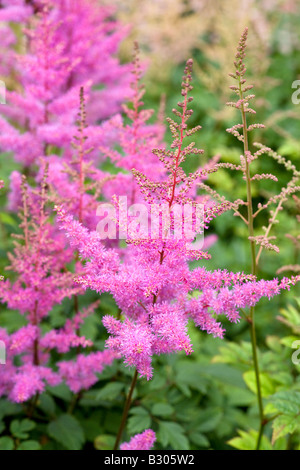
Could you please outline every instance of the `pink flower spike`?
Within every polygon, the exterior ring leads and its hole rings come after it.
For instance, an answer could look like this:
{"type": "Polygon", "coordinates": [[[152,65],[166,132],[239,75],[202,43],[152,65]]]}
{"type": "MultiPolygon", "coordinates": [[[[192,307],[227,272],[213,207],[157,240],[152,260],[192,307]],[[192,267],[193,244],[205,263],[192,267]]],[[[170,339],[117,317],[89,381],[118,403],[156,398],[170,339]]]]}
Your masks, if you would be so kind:
{"type": "Polygon", "coordinates": [[[135,436],[131,438],[129,442],[121,444],[120,449],[121,450],[148,450],[152,449],[153,446],[156,439],[156,435],[154,431],[150,429],[146,429],[143,433],[135,435],[135,436]]]}

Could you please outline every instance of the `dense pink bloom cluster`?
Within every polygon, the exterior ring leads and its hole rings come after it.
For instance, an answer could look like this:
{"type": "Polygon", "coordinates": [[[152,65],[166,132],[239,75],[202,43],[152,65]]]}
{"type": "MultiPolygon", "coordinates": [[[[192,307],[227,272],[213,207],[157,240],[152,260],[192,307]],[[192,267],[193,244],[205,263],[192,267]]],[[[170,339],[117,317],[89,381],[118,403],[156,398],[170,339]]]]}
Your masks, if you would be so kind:
{"type": "Polygon", "coordinates": [[[105,248],[97,232],[90,232],[70,216],[59,210],[60,226],[66,231],[72,245],[78,249],[82,257],[88,260],[85,267],[85,275],[77,277],[77,282],[85,288],[90,288],[100,293],[109,292],[113,295],[124,316],[124,321],[118,320],[111,316],[104,316],[103,322],[111,336],[106,345],[123,356],[127,365],[135,366],[141,375],[151,379],[152,373],[151,359],[153,355],[183,350],[189,355],[193,350],[187,332],[188,319],[192,318],[197,326],[215,336],[223,337],[224,330],[216,318],[220,315],[225,315],[231,321],[236,322],[240,319],[239,309],[253,306],[263,297],[271,298],[283,289],[288,289],[299,278],[265,281],[256,281],[253,276],[240,273],[231,273],[225,270],[211,272],[203,268],[196,268],[191,272],[186,258],[187,253],[179,243],[164,242],[164,262],[160,264],[159,247],[150,240],[148,248],[133,245],[128,247],[130,254],[128,261],[123,262],[117,250],[105,248]]]}
{"type": "Polygon", "coordinates": [[[87,355],[82,354],[78,354],[75,361],[62,361],[58,363],[59,371],[60,375],[65,381],[68,386],[74,393],[78,393],[79,391],[88,389],[98,381],[97,373],[100,374],[106,365],[110,365],[117,356],[112,350],[105,350],[91,353],[87,355]]]}
{"type": "MultiPolygon", "coordinates": [[[[75,272],[81,273],[82,265],[73,249],[65,248],[65,237],[49,220],[45,205],[48,200],[64,205],[67,211],[89,227],[96,227],[97,200],[103,186],[109,191],[109,182],[121,187],[123,172],[115,178],[99,169],[99,164],[106,156],[104,149],[113,149],[113,144],[119,142],[128,154],[121,167],[129,171],[134,147],[137,154],[142,142],[146,151],[146,139],[151,138],[156,145],[163,134],[160,126],[147,126],[148,112],[138,112],[133,118],[135,131],[125,126],[120,114],[116,114],[127,97],[133,96],[137,107],[141,105],[137,90],[130,83],[131,65],[121,65],[115,55],[119,44],[127,30],[112,19],[113,10],[109,7],[100,7],[97,1],[66,2],[62,0],[25,2],[21,0],[17,2],[3,2],[0,14],[2,20],[23,23],[27,38],[25,54],[17,55],[10,49],[18,41],[8,23],[0,25],[6,38],[3,44],[2,74],[17,76],[18,82],[17,91],[7,92],[8,105],[3,110],[8,119],[1,118],[0,146],[3,151],[11,151],[16,161],[20,162],[41,189],[40,191],[24,183],[20,172],[14,171],[11,175],[11,190],[8,196],[10,210],[17,211],[22,207],[22,235],[20,244],[16,244],[14,254],[10,255],[11,269],[15,274],[15,281],[4,280],[0,287],[0,298],[11,309],[16,309],[27,318],[27,325],[9,336],[3,330],[9,358],[0,376],[0,395],[6,394],[14,401],[26,401],[44,390],[46,383],[54,385],[64,380],[74,393],[92,386],[97,380],[97,375],[119,355],[113,351],[83,353],[83,349],[92,347],[92,342],[78,334],[85,315],[78,311],[77,298],[84,290],[73,282],[74,275],[67,266],[75,259],[75,272]],[[73,298],[75,307],[75,315],[72,320],[67,319],[64,327],[43,332],[43,323],[54,307],[66,298],[73,298]],[[62,356],[72,349],[77,352],[73,360],[58,360],[58,372],[52,372],[51,356],[54,349],[62,356]],[[137,143],[128,145],[134,135],[137,143]]],[[[118,255],[108,251],[108,262],[111,270],[118,255]]],[[[134,179],[128,172],[127,178],[134,179]]]]}
{"type": "MultiPolygon", "coordinates": [[[[118,112],[125,97],[131,95],[129,65],[121,65],[115,56],[120,42],[127,30],[111,19],[112,9],[108,7],[100,7],[95,0],[83,0],[79,2],[58,1],[35,2],[36,10],[22,0],[12,7],[10,2],[0,10],[3,20],[19,21],[16,11],[23,12],[24,27],[28,38],[28,49],[26,54],[17,55],[8,49],[5,54],[14,66],[14,73],[18,78],[18,85],[22,87],[22,91],[7,93],[8,105],[3,111],[19,126],[14,126],[1,117],[0,145],[3,150],[12,151],[16,160],[27,166],[38,163],[40,157],[50,154],[54,146],[68,152],[75,130],[75,123],[78,107],[79,89],[83,86],[88,94],[89,122],[93,124],[100,119],[105,119],[118,112]],[[102,90],[92,90],[93,86],[102,84],[102,90]]],[[[13,32],[6,39],[7,48],[14,43],[13,32]]],[[[9,76],[9,67],[6,71],[9,76]]]]}
{"type": "MultiPolygon", "coordinates": [[[[189,259],[209,259],[207,252],[188,246],[191,237],[182,233],[182,237],[166,237],[165,230],[161,218],[157,237],[153,239],[146,230],[133,237],[129,229],[125,259],[115,248],[105,247],[99,233],[95,231],[89,231],[63,209],[58,208],[59,222],[69,239],[71,246],[75,247],[86,261],[84,273],[77,277],[77,283],[100,293],[111,292],[122,314],[120,321],[109,315],[104,317],[103,322],[110,335],[106,346],[123,356],[126,365],[135,367],[140,375],[150,379],[153,373],[152,366],[152,355],[165,354],[183,350],[189,355],[193,351],[187,331],[187,324],[190,317],[201,329],[217,337],[223,337],[224,329],[217,319],[219,315],[225,315],[232,323],[240,320],[239,309],[253,306],[263,297],[270,298],[297,281],[298,278],[268,281],[256,281],[255,276],[223,271],[208,272],[205,268],[190,269],[189,259]]],[[[195,201],[191,197],[191,189],[197,179],[203,180],[209,172],[216,171],[217,165],[211,165],[186,176],[180,165],[188,155],[202,153],[191,144],[184,148],[184,138],[197,131],[199,127],[187,131],[186,123],[192,112],[188,109],[191,75],[192,61],[188,61],[182,85],[182,93],[184,100],[178,104],[182,111],[173,110],[180,119],[180,124],[169,119],[170,128],[174,138],[170,151],[159,149],[153,150],[162,165],[161,179],[154,181],[140,170],[134,169],[133,172],[145,201],[149,204],[166,204],[170,217],[170,228],[175,230],[175,219],[171,215],[175,203],[181,207],[188,203],[195,208],[195,201]]],[[[204,206],[203,218],[197,229],[201,233],[214,217],[230,207],[225,201],[219,204],[208,201],[204,206]]]]}
{"type": "Polygon", "coordinates": [[[121,450],[151,450],[153,446],[156,439],[156,437],[155,432],[150,429],[146,429],[143,433],[135,435],[135,436],[131,438],[129,442],[121,444],[120,449],[121,450]]]}
{"type": "Polygon", "coordinates": [[[51,312],[52,308],[64,299],[78,295],[83,290],[74,284],[73,274],[65,268],[73,258],[73,251],[65,248],[65,239],[49,222],[45,206],[46,200],[45,177],[40,192],[30,191],[25,182],[22,183],[23,210],[21,214],[23,235],[18,237],[21,243],[16,243],[14,253],[10,255],[11,269],[17,274],[16,281],[5,280],[0,282],[0,299],[11,309],[18,310],[27,320],[28,324],[9,336],[2,330],[0,335],[6,346],[8,362],[1,367],[0,384],[0,395],[6,394],[12,401],[23,402],[44,391],[46,384],[56,385],[64,379],[73,391],[88,388],[97,381],[95,373],[103,370],[104,366],[110,364],[117,355],[109,351],[91,353],[85,357],[82,352],[72,361],[58,361],[58,372],[54,372],[51,362],[51,353],[54,349],[61,355],[73,349],[82,351],[93,346],[92,342],[79,334],[79,329],[85,316],[94,310],[95,304],[84,312],[78,312],[73,319],[67,319],[63,328],[43,332],[43,322],[51,312]]]}

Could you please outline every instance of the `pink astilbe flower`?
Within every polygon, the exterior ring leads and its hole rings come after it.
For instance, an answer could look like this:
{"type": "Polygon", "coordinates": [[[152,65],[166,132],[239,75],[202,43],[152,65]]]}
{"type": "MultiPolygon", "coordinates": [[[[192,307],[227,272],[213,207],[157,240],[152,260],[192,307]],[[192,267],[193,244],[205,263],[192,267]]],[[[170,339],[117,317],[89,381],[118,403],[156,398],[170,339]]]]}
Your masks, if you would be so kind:
{"type": "Polygon", "coordinates": [[[88,389],[95,384],[98,380],[97,374],[100,374],[103,370],[105,366],[111,365],[114,360],[118,355],[111,350],[107,350],[103,351],[93,352],[86,355],[82,354],[78,354],[75,360],[58,362],[59,374],[63,378],[70,389],[75,393],[88,389]]]}
{"type": "Polygon", "coordinates": [[[15,22],[22,23],[26,20],[32,15],[33,11],[32,5],[29,5],[27,1],[23,0],[2,0],[1,4],[0,15],[0,22],[15,22]]]}
{"type": "Polygon", "coordinates": [[[64,52],[76,66],[70,72],[67,85],[69,89],[75,85],[80,85],[87,80],[96,85],[102,84],[102,90],[92,90],[91,99],[88,105],[88,118],[90,123],[108,118],[118,112],[125,97],[130,95],[130,65],[121,65],[116,55],[121,41],[128,33],[128,27],[122,25],[113,19],[114,7],[110,6],[99,5],[98,0],[83,0],[75,2],[62,0],[56,0],[53,12],[53,19],[59,25],[58,32],[61,41],[65,46],[64,52]]]}
{"type": "MultiPolygon", "coordinates": [[[[26,54],[17,55],[9,49],[4,56],[16,63],[16,73],[23,91],[12,91],[7,93],[8,106],[3,110],[12,123],[1,118],[1,126],[0,145],[3,150],[13,152],[16,160],[27,166],[38,163],[41,156],[50,155],[53,146],[58,147],[61,153],[69,147],[76,129],[75,122],[78,106],[79,89],[83,85],[87,92],[95,85],[105,85],[104,90],[92,91],[90,95],[89,116],[91,122],[110,117],[120,110],[121,101],[130,94],[129,79],[130,81],[129,66],[120,64],[114,55],[122,38],[127,31],[110,18],[113,9],[98,5],[96,1],[67,2],[60,0],[35,3],[38,7],[34,9],[22,1],[18,7],[32,13],[30,20],[31,28],[26,29],[28,40],[28,50],[26,54]]],[[[9,21],[9,6],[1,12],[7,12],[9,21]]],[[[6,47],[10,48],[13,38],[6,47]]]]}
{"type": "Polygon", "coordinates": [[[93,346],[92,342],[79,334],[79,329],[85,318],[98,304],[93,304],[83,312],[78,312],[73,319],[68,319],[63,328],[48,331],[43,335],[43,321],[51,312],[52,308],[66,298],[79,294],[83,290],[78,286],[74,285],[73,274],[66,269],[67,264],[73,259],[73,251],[65,248],[65,237],[49,224],[46,206],[46,172],[39,191],[33,190],[29,191],[24,178],[21,184],[23,210],[21,215],[23,235],[19,235],[23,244],[15,243],[14,253],[10,255],[11,267],[17,276],[14,282],[7,280],[0,282],[0,299],[7,304],[8,308],[16,309],[26,317],[28,324],[9,336],[1,329],[0,336],[5,343],[9,358],[6,364],[1,367],[0,384],[0,395],[7,395],[11,401],[23,402],[44,391],[46,384],[56,385],[64,379],[72,390],[76,389],[74,383],[81,384],[80,388],[87,389],[97,381],[96,373],[102,371],[105,365],[110,364],[117,355],[113,352],[95,353],[85,356],[79,355],[75,361],[63,364],[58,372],[53,372],[51,364],[51,352],[55,350],[60,354],[68,353],[72,348],[78,351],[93,346]]]}
{"type": "Polygon", "coordinates": [[[147,321],[134,322],[126,318],[124,322],[119,322],[112,317],[106,316],[103,320],[103,324],[111,335],[107,342],[108,347],[120,353],[125,359],[125,364],[129,366],[135,366],[141,375],[147,377],[147,379],[152,378],[152,368],[151,364],[152,348],[154,340],[152,333],[147,321]]]}
{"type": "Polygon", "coordinates": [[[40,192],[29,193],[24,179],[22,186],[23,211],[21,215],[22,220],[21,227],[24,233],[18,236],[24,244],[16,242],[14,253],[9,255],[11,263],[10,268],[18,275],[14,283],[8,280],[1,282],[0,289],[0,300],[7,303],[8,308],[16,309],[27,318],[28,324],[10,336],[6,343],[10,359],[18,356],[22,358],[21,365],[15,367],[11,361],[3,366],[4,372],[0,379],[2,393],[6,392],[13,401],[25,401],[44,389],[45,382],[57,383],[61,380],[58,374],[52,372],[45,362],[47,358],[40,347],[41,331],[41,322],[49,313],[54,305],[58,304],[66,297],[72,296],[79,289],[74,286],[71,273],[63,273],[64,266],[70,260],[71,252],[64,249],[64,239],[59,235],[55,236],[52,226],[48,223],[45,208],[46,196],[45,192],[46,184],[44,179],[40,192]],[[11,372],[10,378],[6,374],[6,369],[11,372]]]}
{"type": "Polygon", "coordinates": [[[46,184],[44,179],[39,193],[33,192],[29,193],[24,179],[22,186],[23,198],[22,228],[24,234],[16,237],[22,239],[24,244],[16,243],[14,253],[9,255],[11,264],[9,268],[19,275],[14,284],[7,280],[0,284],[0,293],[2,301],[6,301],[10,309],[16,309],[25,314],[33,325],[39,324],[44,317],[48,315],[54,305],[62,301],[64,297],[69,297],[79,290],[73,284],[71,273],[63,272],[65,265],[72,260],[72,250],[64,250],[65,239],[55,232],[53,226],[49,224],[45,210],[46,194],[46,184]]]}
{"type": "Polygon", "coordinates": [[[136,436],[132,437],[128,443],[122,443],[120,446],[120,450],[151,450],[156,440],[156,435],[154,431],[150,429],[146,429],[143,433],[135,435],[136,436]]]}
{"type": "Polygon", "coordinates": [[[75,215],[86,227],[94,227],[97,222],[97,208],[99,204],[98,200],[103,186],[106,182],[114,179],[114,176],[102,171],[96,166],[97,158],[97,153],[94,147],[101,142],[107,141],[107,135],[110,131],[114,132],[114,124],[118,117],[97,127],[87,126],[86,97],[83,87],[80,87],[80,94],[77,98],[79,108],[76,133],[73,138],[72,142],[73,152],[66,151],[63,159],[54,155],[45,159],[49,164],[49,182],[53,190],[53,195],[52,197],[57,204],[63,204],[68,213],[75,215]]]}
{"type": "Polygon", "coordinates": [[[126,171],[126,173],[119,173],[117,178],[104,186],[103,193],[109,201],[113,195],[127,196],[129,205],[142,201],[142,198],[135,179],[131,172],[132,167],[147,174],[147,175],[161,179],[165,173],[164,169],[152,152],[151,149],[158,146],[164,147],[162,141],[164,133],[164,126],[160,123],[151,125],[147,122],[153,114],[153,110],[149,109],[143,109],[143,103],[142,99],[145,92],[145,87],[141,84],[142,72],[142,67],[140,63],[138,45],[135,44],[133,61],[132,66],[132,77],[131,81],[132,95],[132,102],[127,105],[123,105],[123,109],[129,121],[128,124],[116,121],[118,132],[117,142],[121,149],[121,151],[114,150],[110,147],[100,146],[103,155],[107,157],[114,163],[116,167],[126,171]]]}
{"type": "MultiPolygon", "coordinates": [[[[199,129],[187,130],[187,121],[191,113],[188,108],[191,77],[192,61],[188,61],[182,85],[183,102],[179,103],[182,112],[174,110],[182,123],[168,120],[174,139],[170,152],[160,148],[154,151],[162,163],[166,177],[160,181],[152,181],[150,177],[137,170],[133,171],[148,207],[155,203],[159,208],[164,204],[170,217],[169,236],[166,236],[166,229],[160,217],[156,237],[152,237],[152,231],[145,230],[139,234],[129,230],[125,259],[117,249],[106,248],[98,232],[90,231],[63,210],[58,208],[60,227],[65,230],[72,246],[78,249],[80,256],[86,261],[84,273],[77,277],[77,282],[85,288],[89,288],[99,293],[111,292],[121,312],[120,321],[108,315],[104,317],[103,321],[110,335],[106,345],[121,355],[126,365],[135,367],[140,375],[150,379],[152,375],[152,355],[165,354],[183,350],[187,354],[191,354],[193,348],[187,333],[187,322],[190,317],[199,328],[216,337],[223,337],[224,329],[217,319],[221,315],[225,315],[230,322],[237,322],[240,318],[239,309],[253,306],[263,297],[270,298],[299,280],[298,278],[257,282],[255,276],[218,270],[213,272],[201,267],[190,270],[189,259],[208,259],[209,255],[199,247],[192,249],[190,242],[194,235],[181,233],[181,237],[175,237],[175,218],[171,216],[175,203],[181,208],[186,204],[196,208],[196,202],[190,197],[190,190],[198,178],[202,179],[218,169],[219,163],[198,170],[195,174],[185,175],[180,165],[190,153],[203,153],[191,144],[184,148],[184,138],[199,129]]],[[[212,219],[233,206],[222,199],[219,203],[209,202],[204,204],[203,217],[195,233],[202,233],[212,219]]]]}
{"type": "Polygon", "coordinates": [[[40,342],[40,346],[44,349],[49,349],[51,350],[56,349],[60,353],[64,353],[69,351],[73,347],[81,347],[86,348],[84,347],[92,346],[92,342],[84,337],[80,337],[74,333],[67,333],[63,330],[59,331],[53,330],[44,335],[40,342]]]}
{"type": "Polygon", "coordinates": [[[10,346],[9,351],[14,355],[20,354],[33,348],[34,343],[39,336],[39,330],[37,326],[30,324],[21,328],[15,333],[11,335],[10,340],[10,346]]]}
{"type": "Polygon", "coordinates": [[[18,367],[15,374],[11,378],[11,389],[9,395],[10,400],[19,403],[27,401],[38,393],[42,393],[45,389],[45,383],[54,386],[61,382],[60,376],[47,367],[37,366],[38,365],[25,364],[25,365],[18,367]]]}

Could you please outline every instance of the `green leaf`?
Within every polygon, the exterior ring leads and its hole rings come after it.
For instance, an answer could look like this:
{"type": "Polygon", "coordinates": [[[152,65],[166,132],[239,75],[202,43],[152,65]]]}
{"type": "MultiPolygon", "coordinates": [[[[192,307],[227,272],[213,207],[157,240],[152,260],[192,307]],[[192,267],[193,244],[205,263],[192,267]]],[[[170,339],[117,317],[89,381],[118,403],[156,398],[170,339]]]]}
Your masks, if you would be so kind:
{"type": "Polygon", "coordinates": [[[231,386],[227,386],[225,391],[228,398],[228,405],[232,405],[236,407],[241,406],[247,406],[253,403],[256,399],[253,395],[253,394],[248,388],[242,389],[237,387],[231,386]]]}
{"type": "Polygon", "coordinates": [[[196,445],[200,447],[209,447],[210,444],[206,436],[201,433],[197,432],[193,432],[189,433],[189,439],[196,445]]]}
{"type": "Polygon", "coordinates": [[[300,414],[300,392],[294,391],[281,391],[272,396],[270,400],[276,409],[278,411],[285,414],[294,416],[300,414]]]}
{"type": "Polygon", "coordinates": [[[279,438],[292,433],[297,430],[300,430],[300,392],[293,390],[288,391],[281,391],[272,396],[270,401],[274,409],[274,412],[278,412],[282,414],[275,418],[272,425],[273,429],[272,442],[274,443],[279,438]]]}
{"type": "Polygon", "coordinates": [[[210,432],[214,430],[217,426],[222,418],[223,414],[220,410],[216,408],[211,408],[213,409],[208,409],[203,411],[199,417],[196,430],[199,432],[210,432]]]}
{"type": "Polygon", "coordinates": [[[42,393],[44,394],[40,395],[38,402],[38,406],[46,415],[53,416],[55,415],[55,411],[56,407],[55,402],[52,396],[51,396],[47,393],[42,393]]]}
{"type": "Polygon", "coordinates": [[[93,341],[95,341],[96,338],[99,330],[99,325],[101,324],[99,315],[97,314],[92,314],[94,315],[90,315],[86,318],[85,319],[83,324],[80,328],[80,335],[84,336],[84,337],[93,341]]]}
{"type": "Polygon", "coordinates": [[[39,442],[32,440],[22,442],[18,447],[17,450],[40,450],[41,448],[39,442]]]}
{"type": "Polygon", "coordinates": [[[282,344],[287,347],[292,348],[292,346],[295,341],[299,341],[299,337],[295,336],[287,336],[281,339],[281,344],[282,344]]]}
{"type": "Polygon", "coordinates": [[[0,212],[0,222],[4,224],[9,225],[13,227],[17,227],[16,221],[15,220],[11,215],[5,212],[0,212]]]}
{"type": "Polygon", "coordinates": [[[174,408],[168,404],[166,403],[157,403],[153,405],[151,412],[154,416],[160,416],[164,417],[167,416],[171,416],[174,412],[174,408]]]}
{"type": "Polygon", "coordinates": [[[273,427],[272,442],[273,443],[279,438],[286,435],[287,434],[291,434],[298,428],[300,428],[300,419],[295,419],[295,417],[291,415],[281,415],[276,418],[273,422],[272,427],[273,427]]]}
{"type": "MultiPolygon", "coordinates": [[[[254,430],[250,430],[249,432],[238,430],[240,436],[232,439],[228,441],[228,444],[235,448],[239,450],[255,450],[257,445],[258,432],[254,430]]],[[[272,450],[272,446],[270,442],[265,435],[264,437],[263,435],[260,446],[260,450],[272,450]]]]}
{"type": "Polygon", "coordinates": [[[107,400],[111,401],[117,398],[122,390],[124,389],[125,385],[124,383],[118,382],[112,382],[107,384],[98,392],[96,396],[96,400],[107,400]]]}
{"type": "Polygon", "coordinates": [[[201,364],[195,363],[184,360],[180,361],[176,364],[176,371],[177,371],[175,379],[176,385],[186,396],[190,396],[189,387],[202,393],[205,393],[207,389],[207,378],[203,376],[201,364]]]}
{"type": "Polygon", "coordinates": [[[48,432],[49,436],[69,450],[79,450],[82,448],[84,441],[84,434],[80,425],[78,421],[72,416],[67,414],[63,414],[56,420],[51,422],[48,426],[48,432]]]}
{"type": "Polygon", "coordinates": [[[97,437],[103,433],[103,428],[102,423],[103,415],[104,413],[99,409],[100,410],[95,411],[91,414],[89,418],[85,418],[80,421],[80,423],[84,433],[86,441],[93,442],[97,437]]]}
{"type": "Polygon", "coordinates": [[[151,423],[151,418],[147,410],[141,407],[136,407],[132,409],[130,413],[134,415],[128,419],[128,423],[127,426],[129,434],[135,434],[141,432],[150,427],[151,423]]]}
{"type": "Polygon", "coordinates": [[[0,434],[4,431],[5,427],[5,425],[1,420],[0,422],[0,434]]]}
{"type": "Polygon", "coordinates": [[[278,336],[274,336],[269,335],[268,337],[267,335],[266,342],[267,346],[275,352],[276,352],[280,353],[282,350],[280,339],[278,336]]]}
{"type": "Polygon", "coordinates": [[[243,380],[242,373],[233,367],[225,364],[210,364],[206,365],[201,365],[201,369],[202,373],[203,373],[211,378],[212,377],[221,382],[227,384],[233,385],[242,388],[246,388],[243,380]]]}
{"type": "Polygon", "coordinates": [[[3,399],[1,399],[0,402],[0,419],[1,419],[6,416],[14,415],[19,414],[22,410],[22,409],[21,405],[14,403],[8,402],[7,400],[3,399]]]}
{"type": "Polygon", "coordinates": [[[284,385],[288,388],[292,386],[293,382],[293,378],[291,374],[287,372],[281,371],[276,371],[276,373],[272,375],[272,379],[276,382],[282,385],[284,385]]]}
{"type": "Polygon", "coordinates": [[[13,450],[14,448],[14,442],[12,438],[4,436],[6,437],[0,437],[0,450],[13,450]]]}
{"type": "Polygon", "coordinates": [[[189,443],[187,438],[184,434],[184,428],[177,423],[166,421],[161,421],[159,424],[158,439],[165,448],[168,444],[171,445],[174,450],[189,450],[189,443]]]}
{"type": "Polygon", "coordinates": [[[111,410],[105,413],[105,419],[103,425],[105,431],[114,435],[117,433],[120,425],[120,421],[121,417],[119,412],[117,411],[111,410]]]}
{"type": "Polygon", "coordinates": [[[161,374],[158,373],[158,374],[154,376],[152,380],[149,382],[148,387],[149,390],[152,391],[158,390],[164,388],[166,381],[165,376],[161,374]]]}
{"type": "Polygon", "coordinates": [[[10,430],[11,432],[16,438],[21,439],[28,439],[29,435],[28,432],[34,429],[36,426],[35,422],[28,419],[25,419],[21,421],[17,420],[13,420],[10,425],[10,430]]]}
{"type": "Polygon", "coordinates": [[[7,333],[12,333],[16,331],[18,329],[26,325],[27,324],[26,319],[23,314],[22,316],[18,311],[5,310],[1,312],[0,317],[0,327],[5,327],[5,329],[9,332],[7,333]]]}
{"type": "Polygon", "coordinates": [[[72,394],[70,390],[67,386],[67,385],[63,383],[56,386],[48,386],[47,389],[51,395],[52,395],[63,400],[68,402],[72,400],[72,394]]]}
{"type": "Polygon", "coordinates": [[[228,343],[224,346],[220,346],[219,349],[220,354],[213,358],[213,363],[218,363],[237,364],[237,362],[247,364],[251,356],[251,344],[246,342],[240,343],[242,344],[228,343]]]}
{"type": "MultiPolygon", "coordinates": [[[[259,375],[260,379],[261,391],[263,397],[267,397],[271,395],[275,392],[275,387],[274,383],[270,377],[270,376],[265,373],[260,373],[259,375]]],[[[255,376],[255,372],[251,370],[251,371],[244,372],[243,377],[247,385],[252,392],[256,394],[257,392],[256,381],[255,376]]]]}
{"type": "Polygon", "coordinates": [[[109,435],[100,435],[95,438],[94,445],[97,450],[110,450],[114,448],[115,438],[116,440],[115,436],[109,435]]]}

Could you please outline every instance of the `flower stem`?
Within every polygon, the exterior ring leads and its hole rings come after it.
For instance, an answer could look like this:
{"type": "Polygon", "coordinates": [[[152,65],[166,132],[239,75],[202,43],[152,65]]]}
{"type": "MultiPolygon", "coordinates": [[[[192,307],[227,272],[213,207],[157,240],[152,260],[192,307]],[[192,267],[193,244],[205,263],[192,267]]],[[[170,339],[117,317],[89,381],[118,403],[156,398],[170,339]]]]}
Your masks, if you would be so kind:
{"type": "MultiPolygon", "coordinates": [[[[241,109],[243,130],[244,142],[245,173],[246,180],[247,194],[248,222],[248,231],[250,239],[251,265],[251,271],[253,275],[257,275],[257,269],[255,245],[253,238],[254,234],[253,214],[252,195],[251,187],[250,164],[248,161],[248,154],[249,150],[248,143],[248,135],[246,114],[244,105],[242,101],[241,109]]],[[[253,306],[250,309],[250,318],[249,318],[252,349],[252,353],[255,375],[260,422],[260,427],[256,446],[256,450],[259,450],[265,424],[265,420],[264,416],[259,369],[259,365],[257,353],[257,345],[255,323],[255,310],[253,306]]],[[[239,80],[239,85],[240,99],[243,100],[243,94],[241,80],[239,80]]]]}
{"type": "Polygon", "coordinates": [[[121,423],[118,432],[113,450],[117,450],[119,446],[124,428],[127,420],[128,413],[130,408],[133,392],[137,382],[138,374],[137,370],[136,369],[132,380],[130,389],[124,407],[121,423]]]}

